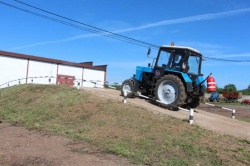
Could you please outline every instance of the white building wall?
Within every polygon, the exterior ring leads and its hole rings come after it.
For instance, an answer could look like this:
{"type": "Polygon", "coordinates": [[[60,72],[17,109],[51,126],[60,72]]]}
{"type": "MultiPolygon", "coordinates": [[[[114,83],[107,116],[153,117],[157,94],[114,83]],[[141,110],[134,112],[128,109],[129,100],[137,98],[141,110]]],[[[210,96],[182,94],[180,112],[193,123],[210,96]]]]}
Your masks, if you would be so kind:
{"type": "Polygon", "coordinates": [[[57,68],[57,64],[42,62],[30,60],[29,63],[28,79],[28,83],[32,83],[32,79],[34,84],[56,84],[57,68]],[[50,78],[50,81],[52,82],[49,82],[49,78],[50,78]],[[39,77],[37,78],[33,78],[34,77],[39,77]],[[45,77],[46,76],[47,76],[49,77],[45,77]],[[32,78],[30,78],[31,76],[32,78]]]}
{"type": "MultiPolygon", "coordinates": [[[[81,81],[82,77],[83,68],[79,67],[75,67],[63,65],[59,65],[58,72],[58,74],[65,75],[75,76],[75,80],[76,79],[80,79],[81,81]]],[[[74,86],[78,86],[78,82],[77,80],[74,82],[74,86]]],[[[82,86],[81,82],[80,81],[80,86],[82,86]]]]}
{"type": "Polygon", "coordinates": [[[78,87],[78,82],[80,82],[80,86],[87,87],[102,87],[103,89],[105,75],[105,71],[103,71],[92,69],[88,69],[80,67],[76,67],[64,65],[61,65],[45,62],[23,59],[20,58],[8,57],[0,55],[0,84],[2,88],[19,84],[26,84],[27,68],[28,66],[28,76],[27,83],[44,84],[56,84],[57,72],[62,75],[66,75],[75,76],[76,80],[74,83],[74,86],[78,87]],[[98,83],[96,84],[90,83],[94,81],[98,83]],[[49,82],[49,77],[54,77],[50,79],[51,82],[49,82]],[[87,80],[86,82],[81,79],[87,80]],[[49,76],[47,77],[45,79],[45,76],[49,76]]]}
{"type": "Polygon", "coordinates": [[[103,71],[96,70],[92,69],[88,69],[84,68],[83,75],[84,80],[85,80],[87,81],[83,83],[83,87],[94,87],[94,86],[103,88],[105,75],[105,72],[103,71]],[[92,83],[91,82],[93,81],[97,83],[96,85],[92,83]]]}
{"type": "Polygon", "coordinates": [[[19,80],[16,79],[21,79],[20,82],[22,84],[26,83],[26,79],[27,64],[28,60],[27,60],[16,58],[1,56],[0,57],[0,85],[4,84],[1,88],[7,87],[8,85],[4,83],[10,82],[9,81],[14,81],[12,82],[9,83],[9,87],[14,85],[19,84],[19,80]],[[15,81],[12,80],[17,80],[15,81]]]}

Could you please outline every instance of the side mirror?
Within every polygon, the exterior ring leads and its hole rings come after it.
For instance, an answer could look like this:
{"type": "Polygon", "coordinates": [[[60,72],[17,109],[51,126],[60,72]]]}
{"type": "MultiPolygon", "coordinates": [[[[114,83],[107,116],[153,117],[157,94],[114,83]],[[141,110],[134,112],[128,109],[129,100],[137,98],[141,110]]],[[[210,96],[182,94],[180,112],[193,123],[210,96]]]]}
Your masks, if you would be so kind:
{"type": "Polygon", "coordinates": [[[148,63],[148,67],[152,66],[151,65],[151,63],[148,63]]]}
{"type": "Polygon", "coordinates": [[[147,54],[147,56],[149,56],[151,52],[151,48],[149,48],[147,54]]]}

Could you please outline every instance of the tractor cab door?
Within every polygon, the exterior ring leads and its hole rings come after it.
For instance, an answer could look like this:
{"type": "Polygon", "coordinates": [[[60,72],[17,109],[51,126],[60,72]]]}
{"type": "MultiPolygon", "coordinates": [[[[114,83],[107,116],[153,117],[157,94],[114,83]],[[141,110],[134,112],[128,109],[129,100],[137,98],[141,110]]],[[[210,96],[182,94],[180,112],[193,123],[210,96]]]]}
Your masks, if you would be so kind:
{"type": "Polygon", "coordinates": [[[155,64],[154,71],[154,78],[157,80],[163,76],[165,72],[166,67],[167,68],[170,68],[172,61],[173,58],[172,53],[173,55],[172,51],[170,51],[160,50],[155,64]]]}

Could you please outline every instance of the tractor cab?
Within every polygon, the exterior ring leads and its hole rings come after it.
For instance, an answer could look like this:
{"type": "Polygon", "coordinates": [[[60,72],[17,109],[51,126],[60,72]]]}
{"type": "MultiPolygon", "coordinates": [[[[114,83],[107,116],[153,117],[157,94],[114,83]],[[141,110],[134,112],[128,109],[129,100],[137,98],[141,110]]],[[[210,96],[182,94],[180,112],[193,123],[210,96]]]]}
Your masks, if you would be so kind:
{"type": "Polygon", "coordinates": [[[161,46],[159,50],[154,69],[157,70],[163,69],[168,71],[177,72],[175,71],[187,73],[194,75],[200,75],[201,69],[202,56],[198,51],[188,47],[172,46],[161,46]]]}

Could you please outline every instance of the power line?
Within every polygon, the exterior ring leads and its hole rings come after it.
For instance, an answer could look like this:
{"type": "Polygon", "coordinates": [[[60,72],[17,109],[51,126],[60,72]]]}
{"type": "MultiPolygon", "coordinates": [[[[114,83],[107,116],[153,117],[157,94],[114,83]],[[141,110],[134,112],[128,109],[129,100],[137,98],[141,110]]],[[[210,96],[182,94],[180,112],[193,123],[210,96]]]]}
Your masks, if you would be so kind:
{"type": "MultiPolygon", "coordinates": [[[[64,21],[51,17],[41,14],[37,13],[9,4],[5,3],[1,1],[0,2],[1,3],[5,5],[16,9],[33,15],[37,16],[53,21],[66,25],[83,30],[100,35],[118,40],[134,44],[145,47],[150,47],[154,49],[158,49],[160,47],[159,46],[149,43],[139,40],[122,35],[109,31],[103,29],[87,24],[71,19],[67,17],[61,16],[63,15],[56,14],[46,10],[33,6],[18,0],[13,0],[15,1],[22,4],[32,8],[49,14],[67,20],[81,25],[81,26],[65,21],[64,21]]],[[[205,58],[213,60],[221,61],[234,62],[250,62],[250,60],[236,60],[224,59],[208,57],[203,57],[205,58]]]]}
{"type": "Polygon", "coordinates": [[[95,29],[93,29],[81,26],[71,23],[54,18],[44,15],[34,12],[24,9],[21,8],[16,6],[5,3],[1,1],[0,2],[1,3],[7,6],[24,12],[37,16],[53,21],[66,25],[76,28],[84,30],[90,32],[100,35],[115,39],[126,42],[134,44],[145,47],[159,48],[159,46],[154,45],[144,42],[137,40],[131,40],[132,38],[131,39],[127,37],[123,37],[122,35],[113,35],[107,32],[102,32],[95,29]]]}
{"type": "Polygon", "coordinates": [[[58,17],[74,22],[88,27],[95,29],[102,32],[107,33],[112,35],[117,36],[131,40],[139,43],[146,44],[152,47],[159,48],[159,46],[152,44],[142,41],[132,38],[125,36],[105,30],[91,25],[77,21],[61,15],[53,13],[43,9],[30,5],[21,1],[15,0],[13,1],[15,1],[22,4],[30,7],[44,12],[58,17]]]}
{"type": "Polygon", "coordinates": [[[203,57],[205,58],[213,60],[221,61],[234,62],[250,62],[250,60],[237,60],[223,59],[217,58],[207,57],[203,57]]]}

